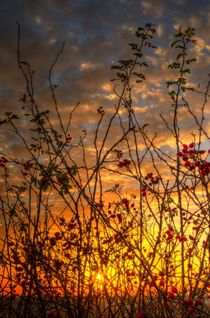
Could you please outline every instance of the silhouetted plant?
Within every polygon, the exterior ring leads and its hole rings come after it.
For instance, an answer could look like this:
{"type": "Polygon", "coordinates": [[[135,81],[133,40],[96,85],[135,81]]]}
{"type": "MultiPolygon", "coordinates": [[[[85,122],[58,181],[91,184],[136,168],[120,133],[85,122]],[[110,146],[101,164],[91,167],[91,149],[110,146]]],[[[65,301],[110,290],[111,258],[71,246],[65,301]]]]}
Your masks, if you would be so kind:
{"type": "Polygon", "coordinates": [[[158,147],[157,134],[152,135],[148,130],[148,125],[140,120],[133,102],[135,87],[145,81],[144,68],[148,67],[143,50],[156,48],[152,42],[156,30],[150,23],[136,31],[136,42],[130,42],[131,56],[111,66],[116,72],[116,78],[112,79],[117,100],[109,119],[103,106],[97,109],[98,118],[93,137],[89,131],[83,131],[78,138],[71,138],[72,119],[81,107],[79,103],[69,112],[67,121],[62,119],[56,95],[56,87],[52,79],[53,70],[64,49],[65,42],[49,69],[49,84],[53,103],[57,116],[57,127],[53,124],[50,111],[40,109],[34,89],[34,74],[28,62],[23,60],[20,45],[20,27],[18,23],[17,61],[26,86],[21,100],[22,110],[18,114],[6,113],[1,125],[12,129],[24,148],[24,158],[14,158],[2,152],[0,162],[1,171],[4,182],[4,192],[0,197],[2,217],[4,221],[4,232],[1,238],[1,312],[10,317],[187,317],[208,317],[210,241],[209,236],[210,224],[209,220],[210,202],[209,198],[210,151],[201,144],[210,138],[204,126],[205,109],[209,92],[210,81],[203,92],[198,91],[188,83],[188,76],[191,72],[191,64],[197,60],[190,56],[189,45],[195,44],[193,27],[184,30],[180,27],[176,32],[174,42],[170,45],[177,53],[175,61],[168,66],[175,72],[175,80],[166,83],[171,101],[172,120],[168,122],[162,114],[162,121],[175,143],[175,153],[168,154],[158,147]],[[183,106],[195,123],[197,134],[184,142],[179,120],[183,106]],[[188,100],[197,92],[204,97],[199,115],[193,111],[188,100]],[[113,180],[113,187],[108,190],[105,177],[108,173],[113,180]],[[133,194],[127,194],[123,181],[133,185],[133,194]],[[89,154],[90,140],[88,136],[92,137],[93,156],[89,154]],[[116,123],[121,128],[117,134],[112,133],[116,123]],[[30,135],[23,135],[27,125],[30,135]]]}

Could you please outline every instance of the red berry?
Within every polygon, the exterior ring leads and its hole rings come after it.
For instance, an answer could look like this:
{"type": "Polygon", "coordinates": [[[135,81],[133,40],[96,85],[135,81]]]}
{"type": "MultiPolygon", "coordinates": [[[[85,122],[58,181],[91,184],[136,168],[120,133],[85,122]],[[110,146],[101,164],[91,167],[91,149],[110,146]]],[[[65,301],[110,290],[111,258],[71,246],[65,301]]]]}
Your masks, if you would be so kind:
{"type": "Polygon", "coordinates": [[[192,298],[188,297],[190,298],[188,298],[183,301],[187,304],[192,304],[193,302],[192,298]]]}
{"type": "Polygon", "coordinates": [[[141,311],[137,313],[136,318],[144,318],[144,313],[141,311]]]}
{"type": "Polygon", "coordinates": [[[189,162],[191,161],[185,161],[185,166],[188,167],[189,167],[191,163],[189,162]]]}
{"type": "Polygon", "coordinates": [[[200,150],[199,153],[201,154],[205,154],[205,150],[200,150]]]}
{"type": "Polygon", "coordinates": [[[171,290],[173,293],[177,293],[177,288],[173,286],[172,286],[171,290]]]}
{"type": "Polygon", "coordinates": [[[180,236],[179,239],[180,243],[181,242],[187,241],[187,238],[184,236],[180,236]]]}
{"type": "Polygon", "coordinates": [[[191,307],[188,307],[188,311],[189,313],[193,313],[194,309],[193,306],[189,306],[191,307]]]}
{"type": "Polygon", "coordinates": [[[188,160],[188,156],[184,155],[186,156],[183,156],[182,160],[183,158],[183,161],[187,161],[188,160]]]}
{"type": "Polygon", "coordinates": [[[167,297],[171,299],[173,299],[175,296],[173,292],[168,292],[167,297]]]}
{"type": "Polygon", "coordinates": [[[203,302],[204,301],[200,298],[197,298],[195,302],[197,303],[195,304],[202,304],[203,302]]]}
{"type": "Polygon", "coordinates": [[[195,169],[195,165],[193,164],[192,163],[189,167],[189,168],[191,171],[195,169]]]}

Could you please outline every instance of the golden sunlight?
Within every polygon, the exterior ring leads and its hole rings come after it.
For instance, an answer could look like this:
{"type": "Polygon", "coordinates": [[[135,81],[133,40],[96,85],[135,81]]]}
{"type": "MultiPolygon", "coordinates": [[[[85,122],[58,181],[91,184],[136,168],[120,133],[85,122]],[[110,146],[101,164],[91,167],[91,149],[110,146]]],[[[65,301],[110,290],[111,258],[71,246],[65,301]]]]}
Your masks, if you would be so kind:
{"type": "Polygon", "coordinates": [[[96,276],[96,280],[99,281],[103,281],[104,279],[103,275],[99,272],[98,272],[96,276]]]}

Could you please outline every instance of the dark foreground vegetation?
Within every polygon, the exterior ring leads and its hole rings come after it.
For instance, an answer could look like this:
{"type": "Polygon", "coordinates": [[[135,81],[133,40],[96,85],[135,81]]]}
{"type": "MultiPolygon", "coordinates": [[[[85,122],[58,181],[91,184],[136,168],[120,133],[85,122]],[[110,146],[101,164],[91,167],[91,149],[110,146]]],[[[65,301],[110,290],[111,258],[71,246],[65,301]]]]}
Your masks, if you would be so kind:
{"type": "Polygon", "coordinates": [[[96,111],[97,120],[94,129],[74,132],[73,126],[74,116],[81,114],[82,106],[78,104],[63,118],[56,95],[57,84],[52,81],[53,72],[65,46],[62,47],[49,71],[49,85],[54,109],[50,112],[39,105],[34,86],[34,74],[28,62],[23,59],[20,44],[20,31],[18,35],[18,65],[25,81],[25,91],[19,102],[21,106],[18,114],[7,112],[1,122],[1,129],[13,131],[23,150],[23,158],[13,157],[6,152],[1,154],[0,164],[1,176],[0,216],[3,223],[0,241],[0,295],[0,317],[47,318],[65,317],[72,318],[106,318],[110,317],[161,318],[209,317],[210,284],[209,279],[210,241],[210,195],[209,191],[210,167],[209,131],[205,119],[208,102],[210,82],[207,77],[206,87],[199,88],[191,82],[191,66],[197,61],[192,55],[195,35],[192,28],[177,30],[171,48],[176,60],[169,65],[174,78],[165,84],[168,95],[168,116],[161,114],[161,128],[165,127],[165,136],[170,136],[169,152],[160,145],[158,132],[145,122],[133,101],[138,87],[145,83],[148,64],[144,53],[155,49],[152,41],[156,30],[148,23],[144,28],[137,28],[136,41],[129,43],[131,54],[129,59],[123,59],[111,67],[117,72],[113,82],[116,101],[111,112],[100,106],[96,111]],[[192,120],[194,129],[186,133],[185,125],[192,120]],[[57,119],[51,117],[52,112],[57,119]]]}

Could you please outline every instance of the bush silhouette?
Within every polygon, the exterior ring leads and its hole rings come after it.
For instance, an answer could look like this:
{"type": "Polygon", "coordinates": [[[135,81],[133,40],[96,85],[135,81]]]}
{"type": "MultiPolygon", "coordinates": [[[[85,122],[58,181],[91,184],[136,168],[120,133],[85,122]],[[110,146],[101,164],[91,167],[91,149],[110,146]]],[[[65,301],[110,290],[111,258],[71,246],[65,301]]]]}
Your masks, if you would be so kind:
{"type": "Polygon", "coordinates": [[[146,81],[145,72],[148,66],[144,51],[154,50],[153,39],[156,29],[149,23],[144,28],[138,28],[136,32],[136,42],[130,42],[131,56],[112,65],[116,77],[112,78],[114,94],[117,100],[110,114],[100,106],[97,112],[98,119],[94,129],[78,132],[77,137],[72,137],[72,120],[77,113],[81,115],[81,107],[79,103],[62,119],[56,93],[57,88],[52,79],[54,68],[64,49],[63,45],[49,70],[49,83],[53,106],[57,116],[56,126],[50,112],[39,106],[34,86],[34,74],[28,62],[23,60],[20,45],[20,28],[18,24],[18,45],[17,62],[25,84],[25,91],[20,100],[23,109],[17,114],[7,112],[1,122],[1,128],[10,127],[18,138],[23,149],[23,158],[12,157],[5,153],[1,154],[0,164],[4,187],[1,197],[1,217],[5,223],[1,239],[0,265],[1,269],[1,310],[3,317],[117,317],[208,317],[210,239],[209,235],[209,201],[210,151],[207,145],[209,138],[204,119],[208,100],[210,80],[203,91],[190,83],[191,67],[196,60],[190,53],[195,41],[195,32],[193,28],[177,29],[171,48],[176,55],[175,60],[169,66],[175,78],[167,82],[166,87],[170,102],[168,106],[171,111],[169,119],[161,114],[162,124],[172,141],[171,153],[162,150],[158,143],[158,132],[151,132],[150,125],[139,120],[138,109],[134,104],[135,88],[146,81]],[[183,107],[187,120],[193,119],[196,134],[183,137],[180,118],[183,114],[183,107]],[[202,104],[194,110],[190,103],[198,94],[202,104]]]}

